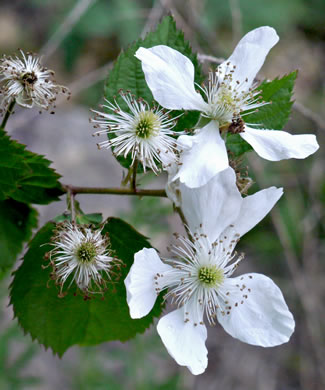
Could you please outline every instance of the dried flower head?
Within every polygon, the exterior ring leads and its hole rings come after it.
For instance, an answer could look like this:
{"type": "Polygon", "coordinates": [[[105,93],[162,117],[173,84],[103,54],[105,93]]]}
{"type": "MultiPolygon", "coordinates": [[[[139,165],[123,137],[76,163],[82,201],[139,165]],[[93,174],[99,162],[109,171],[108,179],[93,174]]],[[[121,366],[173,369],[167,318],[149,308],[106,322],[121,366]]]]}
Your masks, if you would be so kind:
{"type": "Polygon", "coordinates": [[[57,85],[53,78],[54,72],[42,66],[39,57],[29,53],[26,54],[20,49],[21,56],[10,57],[4,56],[0,61],[0,93],[3,97],[2,101],[0,105],[1,109],[7,109],[8,105],[14,100],[20,105],[24,107],[31,108],[35,106],[47,110],[54,104],[58,93],[65,93],[70,96],[69,90],[63,86],[57,85]]]}
{"type": "Polygon", "coordinates": [[[69,287],[75,281],[78,287],[85,292],[92,292],[92,287],[97,286],[96,291],[101,291],[101,287],[106,284],[102,274],[105,274],[111,280],[111,272],[113,267],[116,263],[118,259],[113,258],[109,248],[109,244],[108,237],[102,235],[101,230],[93,230],[91,227],[78,225],[68,222],[59,225],[53,240],[54,249],[49,252],[50,262],[53,268],[52,278],[61,286],[61,293],[65,282],[71,276],[69,287]]]}

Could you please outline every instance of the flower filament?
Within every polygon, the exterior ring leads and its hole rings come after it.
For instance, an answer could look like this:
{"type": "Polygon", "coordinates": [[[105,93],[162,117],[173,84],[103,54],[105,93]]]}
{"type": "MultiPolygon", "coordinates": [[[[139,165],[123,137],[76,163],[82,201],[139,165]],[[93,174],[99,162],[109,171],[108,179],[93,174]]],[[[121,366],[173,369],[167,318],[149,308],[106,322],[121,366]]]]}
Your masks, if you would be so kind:
{"type": "Polygon", "coordinates": [[[209,72],[208,86],[198,86],[204,94],[208,104],[208,108],[202,115],[211,119],[219,121],[220,127],[224,126],[241,117],[244,111],[250,110],[254,110],[269,103],[260,101],[259,97],[260,91],[252,88],[247,88],[248,79],[247,78],[243,81],[234,80],[234,73],[236,69],[236,65],[232,65],[228,61],[226,69],[224,72],[219,68],[214,72],[209,72]]]}

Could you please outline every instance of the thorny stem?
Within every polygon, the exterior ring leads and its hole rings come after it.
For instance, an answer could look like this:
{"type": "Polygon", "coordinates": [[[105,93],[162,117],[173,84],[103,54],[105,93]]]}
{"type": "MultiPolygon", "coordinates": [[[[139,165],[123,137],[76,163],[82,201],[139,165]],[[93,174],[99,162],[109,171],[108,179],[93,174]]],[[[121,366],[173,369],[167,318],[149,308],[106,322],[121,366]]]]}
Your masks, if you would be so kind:
{"type": "Polygon", "coordinates": [[[69,206],[71,213],[71,222],[74,223],[75,221],[75,212],[74,201],[74,197],[75,193],[72,190],[70,186],[68,189],[67,187],[68,208],[69,206]]]}
{"type": "Polygon", "coordinates": [[[0,127],[0,128],[4,130],[8,120],[10,116],[13,112],[13,109],[15,105],[16,101],[14,98],[10,103],[5,114],[1,124],[0,127]]]}
{"type": "Polygon", "coordinates": [[[74,186],[68,185],[63,185],[63,188],[65,191],[74,195],[79,194],[100,194],[123,195],[133,195],[142,196],[163,197],[167,197],[166,193],[164,189],[138,189],[134,190],[133,188],[113,188],[91,187],[74,186]]]}

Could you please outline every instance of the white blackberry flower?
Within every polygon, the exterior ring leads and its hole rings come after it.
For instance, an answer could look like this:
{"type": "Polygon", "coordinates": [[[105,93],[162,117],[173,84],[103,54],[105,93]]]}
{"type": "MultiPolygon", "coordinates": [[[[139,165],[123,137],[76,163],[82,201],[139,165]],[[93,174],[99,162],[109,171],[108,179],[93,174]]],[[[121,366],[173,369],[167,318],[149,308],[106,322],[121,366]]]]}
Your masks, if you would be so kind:
{"type": "Polygon", "coordinates": [[[0,93],[3,98],[1,105],[2,110],[6,110],[11,102],[14,100],[21,106],[28,108],[36,107],[47,110],[54,103],[59,92],[69,94],[68,88],[58,85],[53,78],[54,72],[46,68],[41,65],[40,58],[34,55],[20,51],[21,59],[17,56],[13,57],[4,56],[0,61],[0,93]]]}
{"type": "Polygon", "coordinates": [[[243,198],[237,189],[235,172],[230,167],[218,174],[205,185],[196,189],[191,189],[180,183],[181,207],[192,235],[192,240],[179,236],[181,245],[174,246],[173,251],[177,258],[162,261],[154,248],[145,248],[135,254],[134,262],[125,281],[127,292],[127,300],[132,318],[141,318],[150,312],[160,292],[166,290],[165,299],[170,299],[176,308],[158,321],[157,330],[169,353],[179,365],[187,366],[194,375],[204,373],[208,363],[206,346],[207,332],[206,323],[213,325],[218,322],[228,334],[248,344],[266,347],[280,345],[288,341],[294,329],[295,323],[280,290],[272,280],[264,275],[255,273],[232,276],[243,256],[238,256],[234,249],[239,239],[263,219],[282,195],[282,190],[272,187],[243,198]]]}
{"type": "Polygon", "coordinates": [[[139,47],[135,55],[142,63],[142,68],[148,85],[156,101],[163,107],[170,110],[198,110],[208,123],[195,131],[194,135],[183,135],[177,140],[183,151],[180,157],[180,168],[173,180],[179,178],[181,182],[192,188],[196,188],[206,184],[212,177],[229,166],[228,156],[225,141],[226,133],[238,133],[261,157],[271,161],[278,161],[291,158],[303,159],[316,152],[319,147],[315,135],[310,134],[294,135],[284,131],[251,128],[248,123],[244,123],[245,115],[254,111],[267,103],[259,101],[260,90],[256,89],[254,78],[262,66],[269,51],[280,39],[273,28],[265,26],[250,31],[242,38],[229,58],[219,66],[217,70],[209,74],[208,86],[202,87],[194,83],[194,66],[188,58],[176,50],[164,45],[160,45],[148,48],[139,47]],[[204,97],[196,91],[196,87],[200,88],[203,93],[204,97]]]}
{"type": "Polygon", "coordinates": [[[112,113],[105,113],[93,110],[98,115],[90,121],[103,130],[97,131],[94,135],[107,134],[109,139],[98,143],[99,148],[112,149],[115,156],[122,156],[125,158],[130,154],[132,161],[132,166],[137,159],[142,165],[145,172],[148,167],[157,175],[160,170],[158,166],[161,163],[163,169],[176,161],[177,157],[175,153],[177,149],[177,145],[173,136],[180,135],[172,130],[176,124],[176,118],[169,117],[169,112],[165,112],[162,108],[156,107],[150,108],[147,102],[142,99],[137,99],[130,93],[119,92],[128,109],[128,113],[122,110],[116,100],[112,103],[106,100],[106,104],[102,106],[112,113]]]}

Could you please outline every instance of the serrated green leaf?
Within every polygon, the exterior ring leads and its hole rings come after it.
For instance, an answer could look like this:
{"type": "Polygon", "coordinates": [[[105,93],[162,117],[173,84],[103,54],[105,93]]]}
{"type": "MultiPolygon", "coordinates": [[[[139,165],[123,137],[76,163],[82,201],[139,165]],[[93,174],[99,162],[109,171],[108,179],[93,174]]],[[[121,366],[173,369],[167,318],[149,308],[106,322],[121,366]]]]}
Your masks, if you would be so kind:
{"type": "Polygon", "coordinates": [[[114,218],[109,218],[104,225],[103,234],[108,233],[111,241],[111,248],[114,252],[124,263],[120,280],[113,285],[109,284],[102,300],[101,295],[95,295],[89,300],[84,300],[80,294],[74,295],[75,290],[71,287],[64,298],[58,298],[58,289],[53,282],[48,282],[50,278],[51,267],[43,269],[44,261],[43,257],[52,247],[48,244],[53,234],[54,223],[47,223],[36,235],[30,243],[29,248],[20,267],[15,273],[11,288],[11,304],[13,305],[14,313],[23,329],[47,348],[50,347],[53,351],[61,356],[71,345],[91,345],[114,340],[125,341],[144,331],[151,325],[153,318],[160,315],[162,301],[158,300],[152,311],[144,318],[137,320],[132,320],[129,316],[124,280],[133,262],[134,253],[150,245],[144,236],[137,232],[129,225],[121,220],[114,218]]]}
{"type": "Polygon", "coordinates": [[[25,146],[11,139],[2,130],[0,133],[0,200],[11,198],[17,201],[25,203],[47,204],[58,199],[58,197],[64,193],[58,180],[61,177],[49,166],[51,162],[40,155],[26,150],[25,146]]]}
{"type": "MultiPolygon", "coordinates": [[[[129,90],[138,98],[142,98],[150,104],[153,102],[153,97],[146,83],[140,62],[134,55],[139,47],[149,48],[158,45],[166,45],[177,50],[187,57],[192,61],[195,68],[195,81],[198,83],[202,82],[203,78],[201,73],[201,69],[196,56],[193,52],[188,42],[184,40],[184,33],[177,29],[174,19],[170,16],[166,16],[158,26],[156,31],[148,33],[144,39],[140,39],[130,46],[126,51],[121,53],[110,72],[105,85],[105,98],[113,103],[115,96],[122,109],[127,110],[125,103],[117,97],[119,90],[129,90]]],[[[194,127],[198,120],[200,112],[188,111],[179,119],[174,131],[181,131],[194,127]]],[[[119,155],[118,160],[122,166],[128,168],[131,163],[131,158],[125,159],[119,155]]],[[[180,111],[174,111],[171,115],[176,116],[180,114],[180,111]]]]}
{"type": "Polygon", "coordinates": [[[289,118],[293,101],[291,101],[294,85],[297,75],[297,71],[295,71],[279,79],[277,78],[272,81],[264,81],[257,89],[261,91],[262,100],[268,102],[273,102],[271,103],[259,108],[258,112],[257,112],[244,116],[244,122],[259,125],[258,127],[266,129],[272,129],[279,130],[283,129],[289,118]]]}
{"type": "Polygon", "coordinates": [[[37,211],[32,208],[28,205],[9,199],[4,201],[0,202],[0,270],[5,270],[13,265],[17,257],[23,248],[23,243],[29,240],[32,234],[32,229],[37,226],[37,211]]]}
{"type": "MultiPolygon", "coordinates": [[[[254,128],[268,129],[281,130],[287,122],[289,118],[293,101],[291,101],[295,80],[297,76],[297,72],[296,71],[279,79],[277,78],[272,81],[264,81],[257,89],[261,91],[260,100],[273,103],[268,104],[259,108],[258,111],[250,114],[244,115],[243,118],[247,124],[254,124],[254,128]]],[[[235,157],[237,157],[253,149],[246,141],[237,134],[227,134],[227,147],[235,157]]]]}

